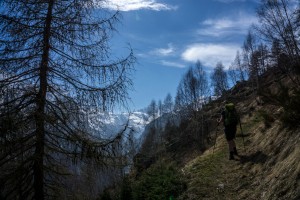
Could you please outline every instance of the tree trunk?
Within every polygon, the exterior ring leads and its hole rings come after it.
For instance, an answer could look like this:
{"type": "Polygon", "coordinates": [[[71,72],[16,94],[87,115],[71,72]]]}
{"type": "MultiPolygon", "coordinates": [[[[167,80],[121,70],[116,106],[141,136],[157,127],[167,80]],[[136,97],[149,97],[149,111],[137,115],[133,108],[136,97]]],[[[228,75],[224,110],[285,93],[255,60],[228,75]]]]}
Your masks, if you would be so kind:
{"type": "Polygon", "coordinates": [[[43,42],[44,46],[43,51],[39,74],[40,81],[39,90],[36,101],[37,109],[35,118],[36,126],[36,141],[35,158],[33,170],[34,180],[34,189],[35,193],[34,198],[38,200],[44,200],[44,151],[45,143],[44,145],[45,135],[45,108],[46,102],[47,84],[47,75],[49,59],[50,43],[50,33],[52,16],[52,12],[54,0],[48,1],[48,9],[45,24],[44,32],[43,37],[43,42]]]}

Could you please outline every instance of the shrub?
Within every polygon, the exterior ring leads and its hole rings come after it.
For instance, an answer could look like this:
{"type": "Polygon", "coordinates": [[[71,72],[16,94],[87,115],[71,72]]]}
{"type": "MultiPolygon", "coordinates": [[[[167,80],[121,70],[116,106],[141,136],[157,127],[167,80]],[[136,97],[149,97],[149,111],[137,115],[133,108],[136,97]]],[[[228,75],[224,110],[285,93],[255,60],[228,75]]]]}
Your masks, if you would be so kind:
{"type": "Polygon", "coordinates": [[[294,95],[289,97],[288,102],[287,100],[284,106],[283,105],[284,111],[283,115],[281,118],[282,122],[288,126],[291,127],[297,127],[299,126],[300,116],[300,91],[297,91],[294,95]]]}
{"type": "Polygon", "coordinates": [[[141,200],[139,199],[148,200],[153,200],[168,199],[172,196],[175,198],[179,196],[186,188],[186,184],[181,180],[180,175],[177,171],[172,165],[166,164],[160,164],[162,163],[154,165],[145,171],[143,173],[139,178],[139,179],[134,182],[132,187],[133,195],[133,200],[141,200]]]}

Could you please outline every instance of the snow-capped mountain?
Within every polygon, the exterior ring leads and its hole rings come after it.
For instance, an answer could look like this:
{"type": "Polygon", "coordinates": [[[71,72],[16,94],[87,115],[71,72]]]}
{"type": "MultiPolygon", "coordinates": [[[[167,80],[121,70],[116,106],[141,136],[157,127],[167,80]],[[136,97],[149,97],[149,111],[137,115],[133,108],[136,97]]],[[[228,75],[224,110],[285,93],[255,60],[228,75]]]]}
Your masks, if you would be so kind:
{"type": "Polygon", "coordinates": [[[119,114],[109,113],[90,112],[87,116],[88,120],[89,127],[97,134],[98,133],[101,137],[106,138],[110,138],[115,136],[119,133],[123,131],[126,126],[128,126],[124,134],[128,137],[132,137],[137,148],[141,145],[142,139],[142,135],[145,129],[146,125],[150,123],[151,120],[147,113],[142,112],[122,113],[119,114]]]}

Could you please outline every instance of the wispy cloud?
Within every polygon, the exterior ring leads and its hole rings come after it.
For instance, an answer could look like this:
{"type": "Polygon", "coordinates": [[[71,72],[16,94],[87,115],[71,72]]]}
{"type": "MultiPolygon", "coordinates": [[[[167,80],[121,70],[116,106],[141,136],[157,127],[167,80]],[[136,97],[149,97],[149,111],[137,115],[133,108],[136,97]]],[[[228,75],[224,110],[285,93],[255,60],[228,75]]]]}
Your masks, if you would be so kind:
{"type": "Polygon", "coordinates": [[[213,1],[218,1],[224,3],[231,3],[236,1],[240,1],[243,2],[247,0],[215,0],[213,1]]]}
{"type": "Polygon", "coordinates": [[[205,21],[201,22],[201,28],[197,30],[198,35],[218,37],[230,35],[235,34],[246,34],[249,28],[252,24],[257,22],[257,18],[254,16],[249,16],[241,14],[239,16],[233,17],[227,17],[216,19],[206,19],[205,21]]]}
{"type": "MultiPolygon", "coordinates": [[[[164,10],[176,10],[177,8],[177,6],[173,6],[168,4],[162,3],[157,2],[157,0],[108,0],[104,1],[99,1],[99,5],[102,7],[113,10],[128,11],[130,11],[144,9],[159,11],[164,10]]],[[[94,0],[96,1],[98,0],[94,0]]]]}
{"type": "Polygon", "coordinates": [[[169,43],[167,48],[159,48],[152,51],[151,50],[151,54],[152,54],[160,56],[168,56],[174,53],[176,49],[175,48],[173,44],[171,43],[169,43]]]}
{"type": "Polygon", "coordinates": [[[180,68],[184,68],[187,66],[181,63],[170,61],[162,60],[161,63],[162,65],[170,67],[180,68]]]}
{"type": "Polygon", "coordinates": [[[227,68],[234,59],[236,52],[240,49],[239,45],[233,44],[208,44],[196,43],[198,44],[193,44],[187,47],[185,51],[183,52],[181,56],[183,60],[190,62],[195,62],[199,60],[206,66],[212,68],[214,68],[218,62],[222,62],[225,67],[227,68]]]}
{"type": "MultiPolygon", "coordinates": [[[[213,0],[216,1],[224,3],[228,3],[239,2],[246,2],[247,0],[213,0]]],[[[260,0],[248,0],[249,1],[260,2],[260,0]]]]}
{"type": "Polygon", "coordinates": [[[178,52],[176,48],[172,43],[168,43],[166,48],[157,48],[148,52],[143,54],[139,54],[138,56],[151,59],[151,62],[162,65],[163,66],[178,68],[185,68],[186,66],[181,59],[181,61],[175,61],[178,60],[178,52]]]}

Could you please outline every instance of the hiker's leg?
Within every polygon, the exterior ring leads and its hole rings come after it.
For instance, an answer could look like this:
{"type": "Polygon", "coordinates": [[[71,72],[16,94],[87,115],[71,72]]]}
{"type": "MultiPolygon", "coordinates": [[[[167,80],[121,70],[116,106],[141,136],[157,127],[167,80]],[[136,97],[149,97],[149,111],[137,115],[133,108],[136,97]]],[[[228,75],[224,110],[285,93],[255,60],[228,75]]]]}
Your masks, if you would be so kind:
{"type": "Polygon", "coordinates": [[[236,136],[237,128],[238,127],[234,126],[232,132],[233,130],[233,151],[236,156],[238,156],[238,154],[236,146],[235,141],[234,141],[236,136]]]}
{"type": "Polygon", "coordinates": [[[231,145],[233,151],[235,147],[236,149],[236,144],[234,140],[235,139],[231,140],[231,145]]]}
{"type": "Polygon", "coordinates": [[[235,153],[233,154],[238,156],[238,154],[236,146],[234,139],[233,138],[232,142],[231,146],[232,144],[232,151],[235,153]]]}
{"type": "Polygon", "coordinates": [[[235,144],[234,140],[235,134],[234,136],[234,131],[232,131],[232,127],[225,127],[225,131],[226,139],[228,143],[229,153],[229,160],[233,160],[235,158],[233,157],[235,144]]]}
{"type": "Polygon", "coordinates": [[[230,140],[228,141],[229,151],[232,152],[233,152],[235,147],[236,147],[235,144],[234,140],[230,140]]]}
{"type": "Polygon", "coordinates": [[[229,160],[233,160],[234,158],[234,147],[233,144],[234,146],[234,141],[232,140],[227,140],[229,149],[229,160]]]}

